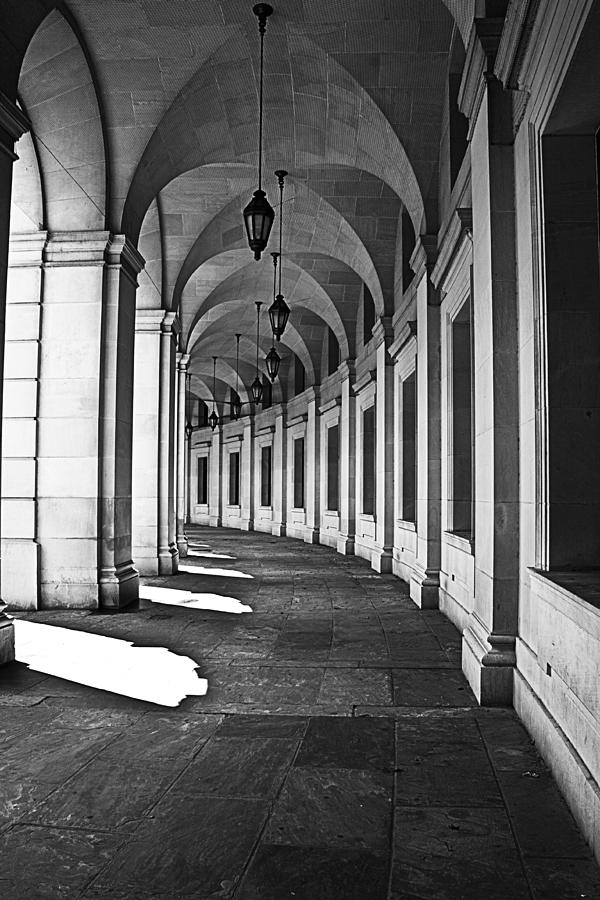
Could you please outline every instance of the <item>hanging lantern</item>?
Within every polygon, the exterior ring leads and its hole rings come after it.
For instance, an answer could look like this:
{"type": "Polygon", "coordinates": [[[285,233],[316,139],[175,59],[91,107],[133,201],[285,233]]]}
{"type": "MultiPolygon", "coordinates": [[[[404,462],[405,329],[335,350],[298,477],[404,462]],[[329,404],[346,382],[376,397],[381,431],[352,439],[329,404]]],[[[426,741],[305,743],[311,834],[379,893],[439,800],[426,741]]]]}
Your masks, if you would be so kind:
{"type": "Polygon", "coordinates": [[[273,334],[276,340],[280,340],[289,319],[290,310],[282,294],[278,294],[272,305],[269,309],[269,317],[273,334]]]}
{"type": "Polygon", "coordinates": [[[254,380],[251,385],[251,392],[254,404],[259,404],[261,401],[263,393],[263,389],[262,382],[257,374],[254,380]]]}
{"type": "Polygon", "coordinates": [[[253,250],[255,259],[259,260],[262,252],[266,247],[274,218],[274,211],[268,201],[265,193],[262,189],[262,136],[263,114],[263,84],[264,62],[264,41],[267,19],[273,12],[273,8],[267,3],[258,3],[253,8],[253,12],[257,16],[260,36],[260,69],[259,92],[259,135],[258,158],[258,187],[243,213],[249,247],[253,250]]]}
{"type": "Polygon", "coordinates": [[[270,350],[265,359],[267,372],[272,383],[277,377],[280,365],[281,359],[274,346],[270,350]]]}
{"type": "Polygon", "coordinates": [[[259,189],[255,191],[252,199],[244,209],[243,214],[249,246],[254,252],[254,259],[259,261],[262,252],[266,247],[274,219],[274,210],[270,205],[263,190],[259,189]]]}
{"type": "Polygon", "coordinates": [[[236,420],[240,419],[242,408],[242,402],[238,395],[236,398],[231,401],[232,418],[236,420]]]}

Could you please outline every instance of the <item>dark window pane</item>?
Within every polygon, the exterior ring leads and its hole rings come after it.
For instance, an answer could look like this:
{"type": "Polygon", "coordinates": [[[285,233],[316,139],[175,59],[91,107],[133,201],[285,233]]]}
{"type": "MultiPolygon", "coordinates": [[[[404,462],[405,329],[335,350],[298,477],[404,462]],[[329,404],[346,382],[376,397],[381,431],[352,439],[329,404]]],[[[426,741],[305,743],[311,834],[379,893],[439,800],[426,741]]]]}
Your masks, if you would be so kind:
{"type": "Polygon", "coordinates": [[[339,507],[339,425],[328,428],[327,431],[327,509],[333,511],[338,511],[339,507]]]}
{"type": "Polygon", "coordinates": [[[235,452],[229,454],[229,505],[239,505],[239,478],[240,456],[240,452],[235,452]]]}
{"type": "Polygon", "coordinates": [[[362,421],[362,455],[363,469],[362,512],[366,514],[374,515],[375,509],[375,474],[376,470],[375,447],[375,407],[371,406],[363,412],[362,421]]]}
{"type": "Polygon", "coordinates": [[[452,531],[471,536],[472,528],[472,425],[471,392],[472,388],[471,363],[471,329],[470,304],[467,300],[452,323],[452,454],[451,462],[452,474],[452,531]]]}
{"type": "Polygon", "coordinates": [[[261,505],[266,507],[271,506],[271,491],[272,469],[272,446],[262,446],[261,455],[261,505]]]}
{"type": "Polygon", "coordinates": [[[197,502],[204,505],[208,504],[208,457],[204,456],[198,458],[197,479],[198,483],[197,502]]]}
{"type": "Polygon", "coordinates": [[[299,438],[294,441],[294,470],[293,474],[294,482],[294,508],[304,508],[304,438],[299,438]]]}
{"type": "Polygon", "coordinates": [[[416,522],[416,384],[416,378],[414,372],[402,382],[402,498],[401,515],[403,520],[416,522]]]}

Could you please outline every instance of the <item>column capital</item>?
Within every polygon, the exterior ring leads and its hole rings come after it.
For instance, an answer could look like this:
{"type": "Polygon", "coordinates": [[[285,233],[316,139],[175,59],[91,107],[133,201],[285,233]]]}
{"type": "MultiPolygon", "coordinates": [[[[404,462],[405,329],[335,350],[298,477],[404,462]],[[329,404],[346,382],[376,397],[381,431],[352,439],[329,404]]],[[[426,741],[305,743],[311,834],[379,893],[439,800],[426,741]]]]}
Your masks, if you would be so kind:
{"type": "Polygon", "coordinates": [[[31,130],[31,124],[28,118],[22,110],[7,95],[0,91],[0,151],[6,154],[14,161],[18,159],[17,155],[14,151],[14,145],[24,133],[31,130]]]}
{"type": "Polygon", "coordinates": [[[163,313],[161,324],[161,330],[163,334],[168,334],[174,336],[178,336],[181,332],[181,325],[177,313],[169,311],[163,313]]]}
{"type": "Polygon", "coordinates": [[[378,348],[383,344],[388,348],[394,340],[394,331],[391,316],[381,316],[375,324],[372,330],[372,334],[375,339],[375,347],[378,348]]]}
{"type": "Polygon", "coordinates": [[[408,263],[415,274],[415,280],[417,285],[425,273],[430,274],[434,268],[438,253],[437,248],[437,236],[432,234],[425,234],[418,237],[416,241],[414,250],[408,263]]]}
{"type": "Polygon", "coordinates": [[[31,232],[11,235],[9,242],[9,256],[8,263],[11,268],[30,267],[32,266],[37,267],[41,265],[46,244],[47,238],[47,231],[33,231],[31,232]]]}
{"type": "Polygon", "coordinates": [[[355,376],[355,364],[354,360],[343,360],[339,365],[337,370],[339,373],[342,380],[352,380],[355,376]]]}
{"type": "Polygon", "coordinates": [[[492,74],[504,24],[503,18],[475,18],[472,27],[466,50],[466,58],[458,98],[458,104],[460,111],[469,119],[469,129],[468,138],[470,139],[485,92],[486,84],[486,76],[492,74]]]}
{"type": "Polygon", "coordinates": [[[145,260],[126,235],[122,234],[110,234],[106,249],[105,257],[106,263],[110,266],[120,266],[127,277],[137,286],[137,275],[145,268],[145,260]]]}
{"type": "Polygon", "coordinates": [[[179,371],[186,374],[190,359],[190,355],[186,353],[178,352],[177,355],[177,366],[179,371]]]}

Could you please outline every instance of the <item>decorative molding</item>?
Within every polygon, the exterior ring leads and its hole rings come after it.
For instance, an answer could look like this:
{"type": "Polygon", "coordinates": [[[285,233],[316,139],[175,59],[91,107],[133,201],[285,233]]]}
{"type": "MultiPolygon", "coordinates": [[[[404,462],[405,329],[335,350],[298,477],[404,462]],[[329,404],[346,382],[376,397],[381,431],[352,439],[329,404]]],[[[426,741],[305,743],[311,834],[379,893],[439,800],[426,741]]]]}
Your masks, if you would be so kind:
{"type": "Polygon", "coordinates": [[[390,316],[382,316],[377,321],[373,327],[372,331],[372,335],[375,342],[375,349],[379,348],[383,344],[388,345],[394,340],[394,333],[392,319],[390,316]]]}
{"type": "Polygon", "coordinates": [[[389,348],[389,353],[392,358],[396,358],[401,351],[410,340],[417,335],[417,320],[408,320],[400,330],[397,336],[389,348]]]}
{"type": "Polygon", "coordinates": [[[366,388],[370,384],[374,384],[376,387],[377,381],[377,369],[368,370],[359,376],[352,387],[354,394],[357,395],[366,388]]]}
{"type": "Polygon", "coordinates": [[[111,234],[106,250],[106,261],[109,266],[119,266],[124,273],[132,282],[137,288],[137,275],[145,268],[145,260],[139,252],[128,239],[126,235],[115,235],[111,234]]]}
{"type": "Polygon", "coordinates": [[[469,125],[467,139],[471,139],[486,88],[486,76],[493,74],[494,65],[502,33],[504,22],[503,18],[476,18],[473,23],[466,51],[466,57],[463,74],[458,96],[458,104],[460,111],[469,119],[469,125]]]}
{"type": "Polygon", "coordinates": [[[103,266],[105,262],[105,253],[111,236],[109,232],[103,231],[72,231],[67,232],[49,232],[43,254],[43,262],[47,267],[62,266],[103,266]]]}
{"type": "Polygon", "coordinates": [[[420,282],[425,274],[430,272],[434,265],[437,257],[437,235],[420,235],[417,239],[414,250],[408,263],[415,274],[414,282],[416,286],[420,282]]]}
{"type": "Polygon", "coordinates": [[[255,434],[256,437],[260,437],[269,434],[274,434],[276,429],[274,424],[268,424],[256,429],[255,434]]]}
{"type": "Polygon", "coordinates": [[[288,419],[286,425],[287,428],[291,428],[304,422],[308,422],[308,413],[302,413],[293,416],[293,417],[288,419]]]}
{"type": "Polygon", "coordinates": [[[0,89],[0,151],[8,155],[11,160],[16,161],[19,157],[14,151],[14,145],[24,133],[31,130],[31,125],[30,121],[23,111],[5,94],[0,89]]]}
{"type": "Polygon", "coordinates": [[[15,234],[10,235],[9,244],[9,249],[8,264],[10,268],[33,267],[37,267],[41,266],[47,241],[47,231],[36,231],[27,233],[15,234]]]}
{"type": "Polygon", "coordinates": [[[462,247],[464,241],[469,240],[472,244],[472,208],[458,208],[454,213],[442,238],[437,259],[431,273],[431,280],[436,289],[441,286],[451,265],[454,258],[462,247]]]}
{"type": "Polygon", "coordinates": [[[341,396],[336,396],[325,403],[319,407],[319,412],[321,415],[332,409],[336,408],[341,406],[341,396]]]}

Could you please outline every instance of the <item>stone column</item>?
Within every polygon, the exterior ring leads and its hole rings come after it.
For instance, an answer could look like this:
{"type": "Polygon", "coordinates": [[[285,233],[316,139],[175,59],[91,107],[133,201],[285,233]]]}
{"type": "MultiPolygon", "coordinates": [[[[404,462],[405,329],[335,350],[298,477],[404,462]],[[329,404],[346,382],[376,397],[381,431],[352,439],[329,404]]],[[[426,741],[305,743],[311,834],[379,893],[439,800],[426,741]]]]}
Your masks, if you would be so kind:
{"type": "Polygon", "coordinates": [[[387,573],[392,572],[393,553],[395,491],[394,493],[394,446],[395,434],[393,361],[388,352],[394,338],[391,317],[381,317],[372,331],[376,343],[377,377],[377,387],[375,399],[376,411],[376,542],[379,550],[372,554],[372,567],[378,572],[387,573]]]}
{"type": "Polygon", "coordinates": [[[309,388],[306,393],[308,398],[305,451],[306,493],[305,501],[306,511],[306,532],[304,538],[305,542],[318,544],[320,531],[320,425],[317,408],[319,397],[319,391],[315,388],[309,388]]]}
{"type": "Polygon", "coordinates": [[[416,370],[417,416],[417,480],[416,521],[417,543],[415,571],[410,583],[411,598],[420,607],[426,609],[437,608],[439,603],[439,576],[441,561],[441,387],[440,348],[441,331],[440,296],[429,278],[435,261],[437,242],[435,236],[424,235],[418,240],[411,261],[417,283],[417,366],[416,370]]]}
{"type": "Polygon", "coordinates": [[[176,541],[180,558],[188,555],[188,543],[184,527],[186,520],[186,499],[189,492],[189,484],[190,474],[188,470],[189,462],[189,453],[187,445],[186,424],[186,395],[187,369],[189,362],[189,354],[178,354],[177,368],[178,378],[177,436],[177,500],[176,523],[176,541]]]}
{"type": "MultiPolygon", "coordinates": [[[[0,373],[4,369],[4,345],[7,269],[10,221],[10,205],[13,163],[17,157],[14,152],[14,144],[25,131],[29,130],[30,124],[26,117],[13,101],[0,92],[0,373]]],[[[14,628],[11,619],[4,614],[5,603],[0,598],[0,664],[14,660],[14,628]]],[[[2,418],[2,399],[0,395],[0,423],[2,418]]]]}
{"type": "Polygon", "coordinates": [[[272,534],[279,536],[286,536],[287,514],[287,450],[286,413],[282,404],[275,409],[275,429],[273,441],[272,466],[272,503],[273,517],[272,534]]]}
{"type": "Polygon", "coordinates": [[[99,453],[100,477],[99,517],[101,530],[100,551],[99,602],[101,607],[118,608],[126,606],[138,598],[138,574],[132,563],[131,517],[132,469],[133,369],[137,276],[144,265],[144,260],[124,235],[110,235],[105,253],[103,292],[101,363],[102,380],[99,453]]]}
{"type": "Polygon", "coordinates": [[[39,601],[39,580],[40,546],[38,541],[36,506],[37,493],[38,401],[43,253],[47,236],[46,231],[15,235],[11,238],[7,287],[5,350],[3,391],[4,401],[2,429],[2,460],[3,472],[2,495],[2,595],[11,608],[37,609],[39,601]]]}
{"type": "Polygon", "coordinates": [[[356,401],[353,391],[354,374],[354,362],[345,361],[340,364],[338,370],[341,376],[340,446],[340,537],[337,544],[337,551],[345,555],[354,555],[356,492],[356,415],[355,411],[356,401]]]}
{"type": "Polygon", "coordinates": [[[519,445],[518,330],[516,270],[514,141],[516,93],[505,90],[491,73],[501,31],[501,21],[484,19],[475,21],[459,102],[470,123],[473,225],[474,422],[475,520],[475,605],[463,634],[463,669],[479,702],[486,705],[511,704],[515,661],[515,638],[518,631],[519,553],[519,445]]]}
{"type": "Polygon", "coordinates": [[[161,325],[160,342],[159,413],[158,438],[158,552],[159,574],[172,574],[177,571],[178,554],[173,525],[173,511],[174,507],[172,491],[174,460],[174,422],[175,404],[174,381],[176,344],[179,331],[179,324],[175,313],[169,312],[164,314],[161,325]]]}
{"type": "Polygon", "coordinates": [[[220,423],[212,434],[209,462],[209,526],[218,527],[222,525],[223,505],[223,453],[222,426],[220,423]]]}
{"type": "Polygon", "coordinates": [[[240,449],[240,494],[241,516],[241,529],[250,531],[254,530],[255,505],[256,501],[255,492],[255,472],[256,468],[255,461],[254,418],[248,417],[244,419],[242,443],[240,449]]]}

